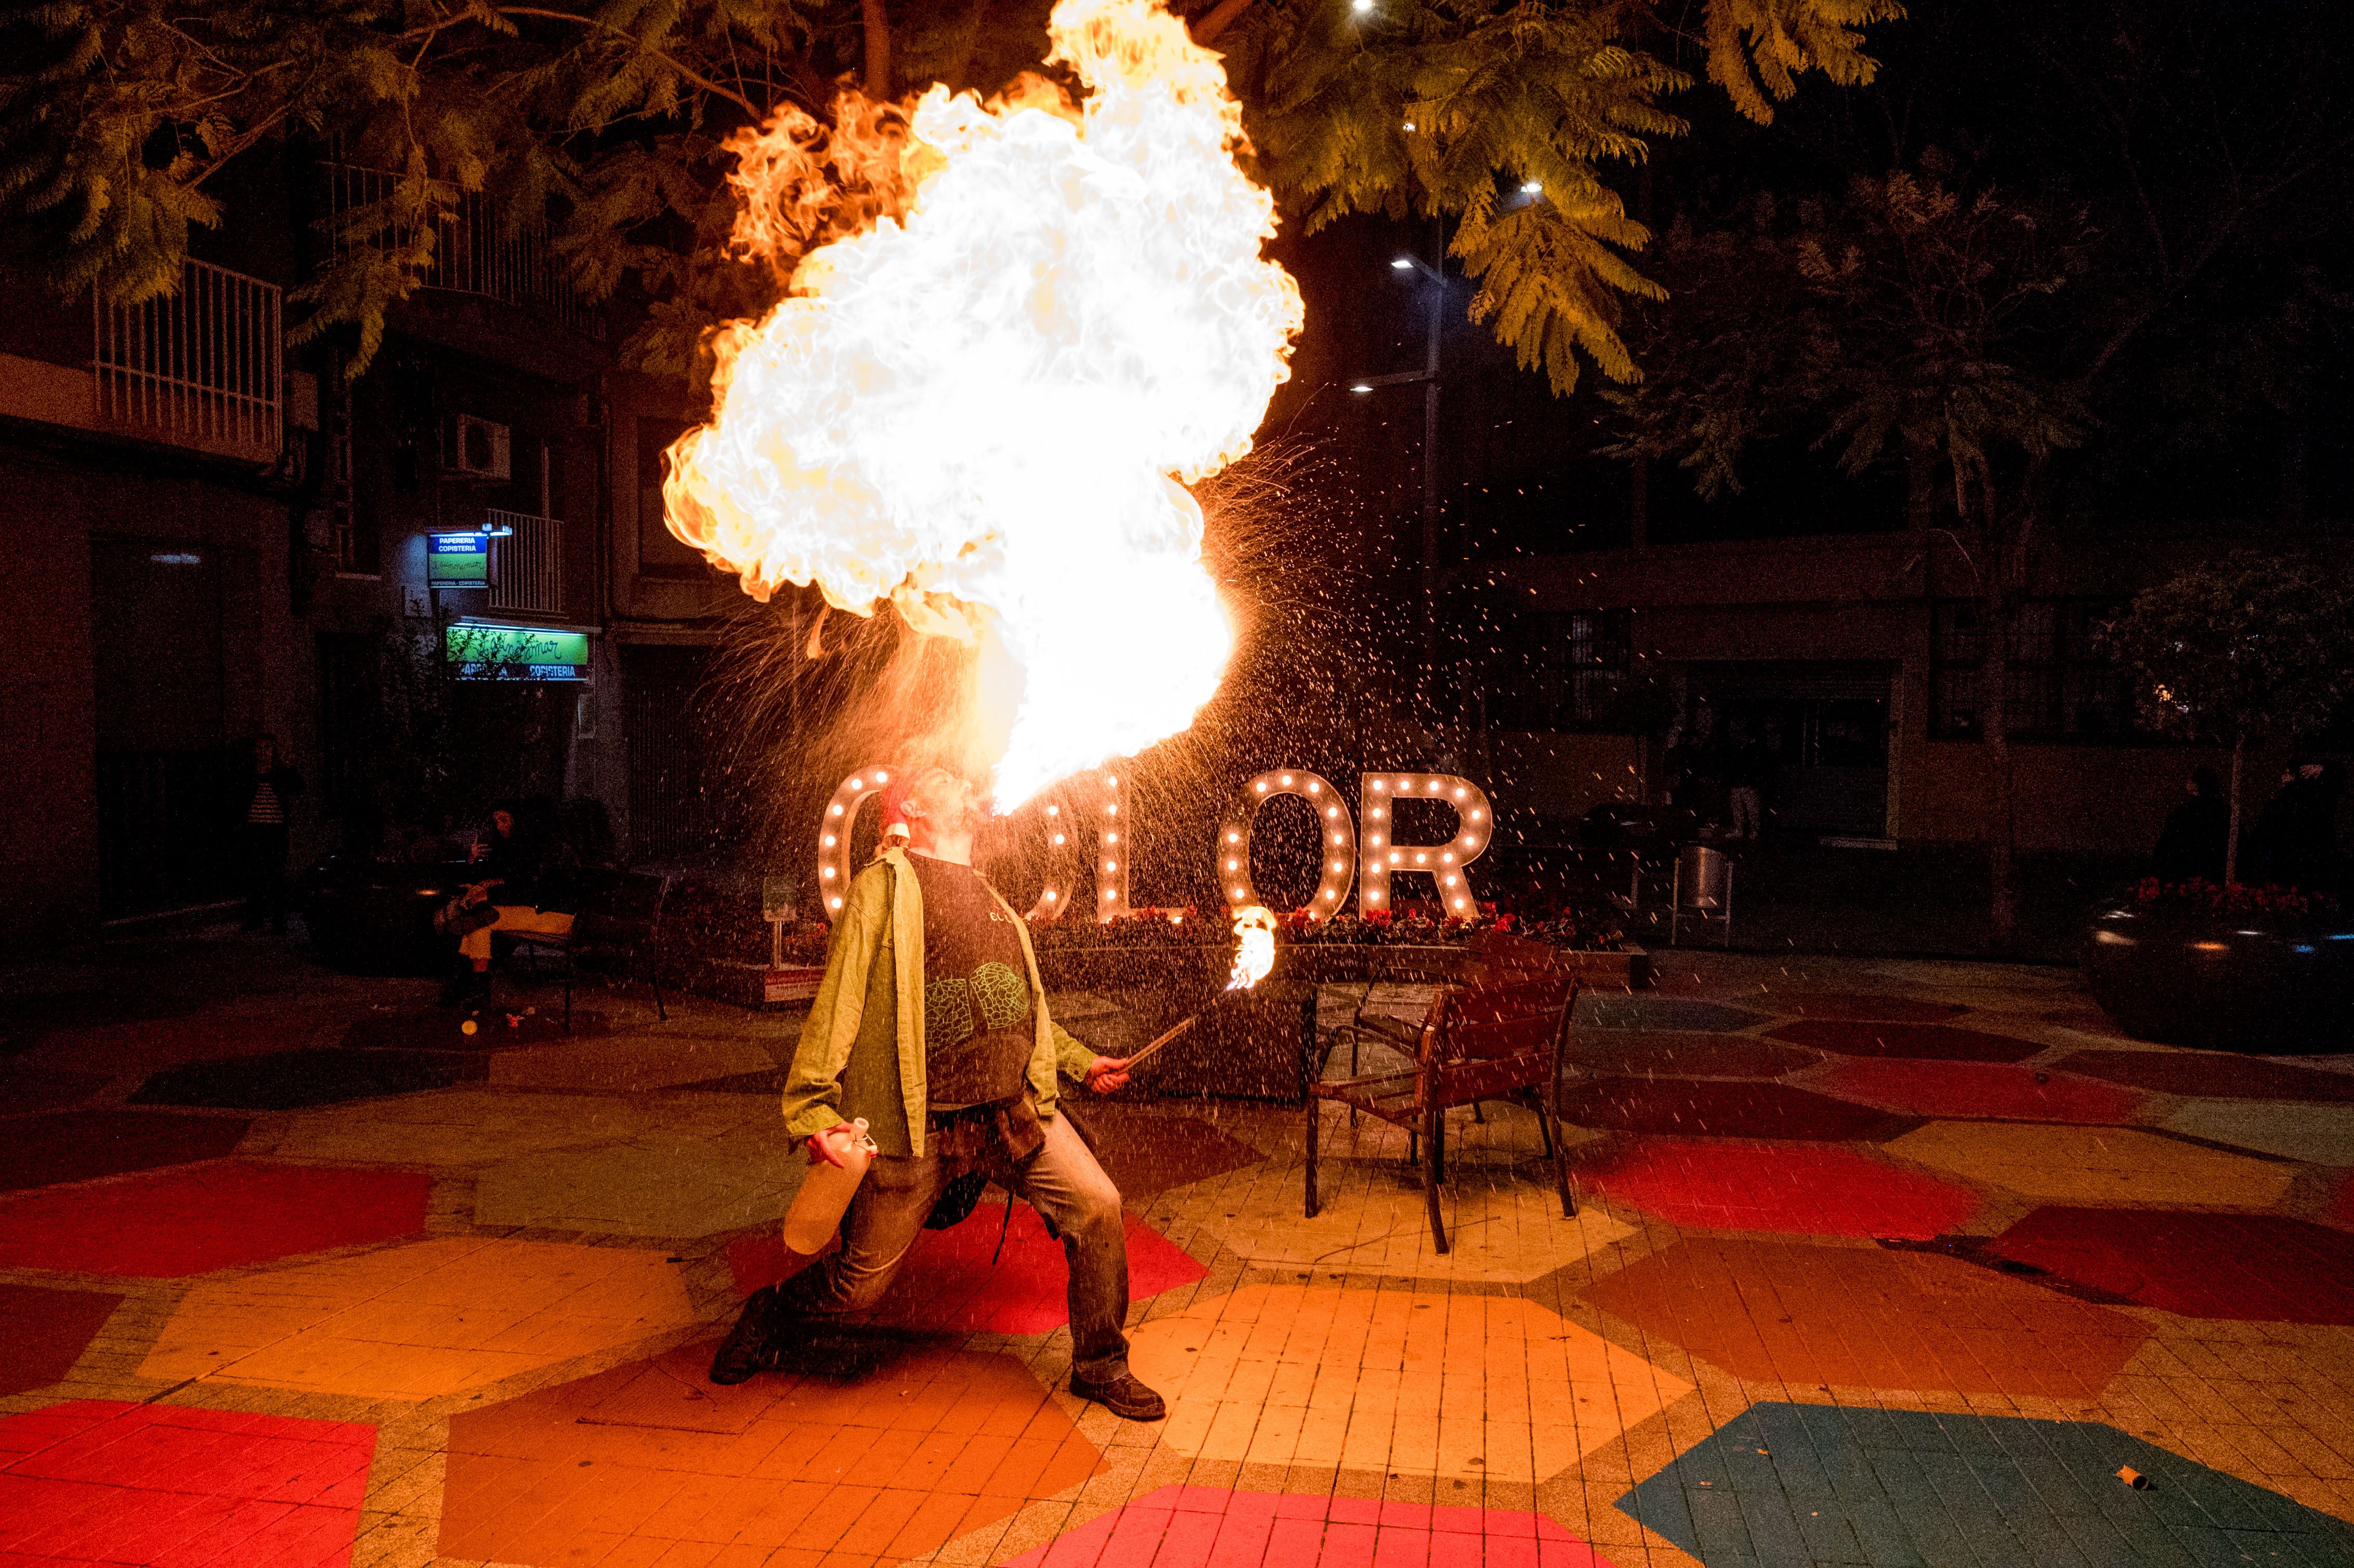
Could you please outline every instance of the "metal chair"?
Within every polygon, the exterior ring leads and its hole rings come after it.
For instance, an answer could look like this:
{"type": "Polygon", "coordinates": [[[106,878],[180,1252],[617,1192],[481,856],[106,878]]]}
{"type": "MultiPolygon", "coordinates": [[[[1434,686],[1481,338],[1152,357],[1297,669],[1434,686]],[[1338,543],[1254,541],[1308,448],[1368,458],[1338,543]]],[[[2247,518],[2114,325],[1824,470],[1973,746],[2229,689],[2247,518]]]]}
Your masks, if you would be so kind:
{"type": "Polygon", "coordinates": [[[1416,1065],[1405,1070],[1310,1084],[1306,1114],[1305,1214],[1313,1218],[1320,1211],[1318,1174],[1320,1104],[1329,1099],[1406,1128],[1418,1146],[1426,1205],[1436,1249],[1442,1254],[1450,1251],[1437,1191],[1444,1179],[1446,1111],[1488,1098],[1513,1098],[1537,1110],[1545,1154],[1553,1160],[1564,1217],[1576,1213],[1569,1181],[1564,1143],[1556,1126],[1566,1046],[1580,981],[1558,971],[1515,970],[1483,981],[1443,988],[1431,1004],[1417,1037],[1416,1065]]]}
{"type": "MultiPolygon", "coordinates": [[[[625,965],[623,985],[636,983],[641,948],[652,948],[668,888],[665,876],[619,872],[592,891],[584,893],[569,935],[530,934],[517,937],[514,950],[560,955],[563,959],[564,1028],[567,1035],[572,1030],[572,993],[580,953],[620,958],[625,965]]],[[[650,969],[644,978],[653,992],[659,1020],[667,1021],[666,1009],[657,979],[650,969]]]]}

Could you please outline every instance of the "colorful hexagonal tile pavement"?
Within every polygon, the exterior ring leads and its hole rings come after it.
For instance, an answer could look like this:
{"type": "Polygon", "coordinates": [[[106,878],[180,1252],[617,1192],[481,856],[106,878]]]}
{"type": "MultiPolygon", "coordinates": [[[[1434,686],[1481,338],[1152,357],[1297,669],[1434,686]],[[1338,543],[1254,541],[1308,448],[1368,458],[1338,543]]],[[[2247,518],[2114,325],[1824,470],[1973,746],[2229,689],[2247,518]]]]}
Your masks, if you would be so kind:
{"type": "Polygon", "coordinates": [[[1576,1033],[1570,1046],[1570,1060],[1591,1072],[1624,1075],[1651,1075],[1681,1078],[1734,1077],[1773,1078],[1812,1066],[1822,1059],[1819,1053],[1748,1034],[1597,1030],[1576,1033]]]}
{"type": "Polygon", "coordinates": [[[861,1568],[928,1555],[950,1541],[1082,1483],[1099,1470],[1103,1457],[1026,1368],[1012,1357],[892,1347],[875,1365],[820,1367],[722,1388],[705,1379],[714,1344],[703,1343],[458,1415],[451,1423],[449,1472],[438,1547],[441,1557],[542,1565],[621,1559],[647,1563],[675,1550],[678,1561],[761,1561],[776,1550],[803,1554],[782,1560],[861,1568]]]}
{"type": "Polygon", "coordinates": [[[1879,1568],[1998,1568],[2060,1563],[2087,1568],[2213,1568],[2249,1563],[2296,1564],[2307,1568],[2354,1562],[2354,1526],[2100,1423],[1764,1402],[1742,1413],[1628,1492],[1617,1506],[1711,1568],[1811,1568],[1819,1563],[1879,1568]],[[2147,1478],[2146,1489],[2127,1484],[2121,1470],[2147,1478]]]}
{"type": "Polygon", "coordinates": [[[1604,1158],[1582,1160],[1576,1168],[1579,1183],[1685,1227],[1788,1233],[1829,1236],[1927,1239],[1957,1229],[1980,1205],[1974,1192],[1841,1149],[1742,1144],[1727,1140],[1649,1139],[1632,1141],[1604,1158]]]}
{"type": "Polygon", "coordinates": [[[2127,1204],[2195,1203],[2263,1209],[2285,1195],[2296,1173],[2293,1165],[2221,1151],[2134,1128],[2084,1128],[1990,1122],[1937,1121],[1886,1144],[1891,1153],[2036,1200],[2127,1204]]]}
{"type": "MultiPolygon", "coordinates": [[[[864,1322],[938,1332],[1046,1334],[1068,1322],[1068,1269],[1061,1241],[1048,1235],[1040,1216],[1025,1203],[1016,1202],[1008,1214],[1002,1192],[992,1189],[974,1213],[952,1228],[921,1233],[886,1297],[864,1317],[864,1322]]],[[[1204,1277],[1207,1269],[1133,1214],[1124,1214],[1131,1300],[1140,1300],[1204,1277]]],[[[774,1234],[745,1238],[730,1245],[727,1256],[738,1297],[781,1279],[803,1263],[774,1234]]]]}
{"type": "Polygon", "coordinates": [[[2046,1206],[2032,1211],[1989,1244],[1992,1254],[2141,1305],[2194,1318],[2354,1326],[2354,1245],[2338,1231],[2282,1215],[2046,1206]]]}
{"type": "Polygon", "coordinates": [[[389,1400],[420,1400],[472,1388],[599,1351],[616,1349],[696,1321],[676,1271],[659,1253],[488,1238],[441,1238],[195,1286],[175,1306],[139,1372],[164,1383],[191,1380],[389,1400]]]}
{"type": "Polygon", "coordinates": [[[1613,1568],[1609,1561],[1542,1513],[1309,1494],[1278,1494],[1206,1487],[1162,1487],[1011,1560],[1004,1568],[1260,1568],[1261,1563],[1298,1568],[1613,1568]]]}
{"type": "Polygon", "coordinates": [[[307,1253],[379,1243],[422,1233],[431,1181],[423,1174],[224,1160],[128,1177],[89,1190],[50,1190],[0,1202],[0,1266],[135,1277],[185,1277],[263,1263],[307,1253]]]}
{"type": "Polygon", "coordinates": [[[151,1404],[80,1401],[0,1419],[0,1560],[10,1563],[250,1564],[283,1568],[341,1568],[351,1557],[377,1432],[372,1425],[151,1404]]]}
{"type": "Polygon", "coordinates": [[[1528,1300],[1425,1291],[1255,1284],[1134,1330],[1131,1361],[1140,1376],[1165,1391],[1172,1409],[1162,1441],[1194,1458],[1268,1465],[1332,1466],[1385,1473],[1530,1481],[1547,1478],[1689,1392],[1689,1383],[1528,1300]]]}
{"type": "MultiPolygon", "coordinates": [[[[410,1568],[433,1561],[572,1568],[1811,1568],[2354,1563],[2354,1062],[2274,1062],[2132,1045],[2105,1028],[2064,971],[1685,951],[1652,955],[1659,990],[1580,1001],[1564,1135],[1579,1210],[1564,1215],[1536,1117],[1501,1102],[1449,1115],[1440,1199],[1453,1247],[1437,1252],[1404,1131],[1320,1108],[1320,1213],[1303,1215],[1306,1113],[1264,1103],[1072,1099],[1127,1202],[1133,1370],[1170,1401],[1165,1421],[1127,1422],[1074,1388],[1063,1254],[1025,1204],[924,1235],[875,1313],[786,1340],[782,1371],[716,1386],[709,1361],[743,1292],[787,1267],[775,1223],[805,1168],[782,1134],[776,1094],[795,1018],[614,991],[599,1026],[566,1041],[546,1018],[466,1042],[416,982],[274,970],[276,990],[131,1025],[51,1030],[0,1081],[30,1086],[1,1152],[0,1257],[0,1561],[410,1568]],[[140,1084],[149,1108],[65,1108],[27,1073],[93,1107],[140,1084]]],[[[1363,1001],[1419,1017],[1432,993],[1406,982],[1331,988],[1321,1016],[1337,1026],[1363,1001]]],[[[1138,1021],[1084,998],[1106,1040],[1138,1021]]]]}
{"type": "Polygon", "coordinates": [[[334,1048],[307,1048],[257,1056],[227,1058],[184,1065],[150,1075],[131,1098],[134,1104],[281,1111],[447,1087],[483,1076],[482,1058],[471,1054],[423,1051],[351,1052],[334,1048]]]}
{"type": "Polygon", "coordinates": [[[1751,1383],[1812,1393],[1839,1390],[1949,1391],[2020,1398],[2094,1399],[2148,1338],[2147,1327],[2133,1317],[1945,1255],[1868,1248],[1688,1238],[1585,1288],[1584,1298],[1650,1336],[1680,1347],[1751,1383]]]}

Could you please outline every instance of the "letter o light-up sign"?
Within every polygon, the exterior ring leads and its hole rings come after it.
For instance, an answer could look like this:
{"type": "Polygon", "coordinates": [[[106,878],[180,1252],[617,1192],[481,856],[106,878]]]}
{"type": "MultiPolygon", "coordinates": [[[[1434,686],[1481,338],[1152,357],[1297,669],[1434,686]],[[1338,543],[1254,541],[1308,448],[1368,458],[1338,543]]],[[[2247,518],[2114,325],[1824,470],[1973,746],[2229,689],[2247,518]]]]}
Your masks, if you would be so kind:
{"type": "Polygon", "coordinates": [[[1431,875],[1448,915],[1471,915],[1475,904],[1465,868],[1486,849],[1492,832],[1492,809],[1484,792],[1468,779],[1446,774],[1394,773],[1364,775],[1362,781],[1364,841],[1363,868],[1360,894],[1361,911],[1368,914],[1390,907],[1389,878],[1400,873],[1418,873],[1431,875]],[[1395,801],[1407,799],[1426,799],[1453,806],[1458,818],[1457,836],[1442,843],[1405,843],[1396,838],[1395,801]]]}
{"type": "Polygon", "coordinates": [[[878,794],[889,782],[888,769],[868,768],[844,780],[836,789],[826,807],[821,821],[818,887],[822,907],[829,922],[837,916],[843,905],[852,874],[850,860],[851,829],[860,805],[870,797],[878,794]]]}
{"type": "MultiPolygon", "coordinates": [[[[1043,810],[1052,853],[1046,885],[1030,913],[1031,918],[1055,918],[1069,910],[1075,898],[1069,864],[1075,843],[1079,853],[1096,853],[1096,919],[1107,921],[1125,916],[1129,910],[1128,794],[1119,774],[1088,773],[1074,779],[1063,800],[1048,802],[1043,810]]],[[[824,809],[820,828],[818,887],[822,909],[829,922],[839,916],[854,870],[851,863],[852,828],[860,806],[889,784],[890,768],[868,768],[842,781],[824,809]]]]}
{"type": "Polygon", "coordinates": [[[1305,908],[1311,922],[1331,918],[1345,905],[1357,866],[1356,835],[1341,791],[1319,775],[1304,769],[1270,769],[1249,781],[1218,831],[1218,874],[1229,906],[1236,911],[1262,903],[1250,880],[1249,852],[1251,828],[1260,808],[1276,796],[1289,795],[1305,800],[1318,816],[1321,867],[1319,884],[1305,908]]]}

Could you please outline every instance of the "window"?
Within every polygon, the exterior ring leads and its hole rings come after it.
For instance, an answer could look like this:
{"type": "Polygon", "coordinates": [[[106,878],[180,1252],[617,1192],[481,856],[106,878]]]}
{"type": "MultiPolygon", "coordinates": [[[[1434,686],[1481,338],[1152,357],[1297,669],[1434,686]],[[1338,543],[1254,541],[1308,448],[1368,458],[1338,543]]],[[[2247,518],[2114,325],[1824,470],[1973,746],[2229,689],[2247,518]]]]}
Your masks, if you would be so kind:
{"type": "MultiPolygon", "coordinates": [[[[2011,632],[2007,675],[2008,733],[2024,739],[2094,741],[2138,739],[2127,673],[2111,663],[2097,645],[2098,628],[2123,607],[2107,599],[2040,599],[2022,605],[2011,632]]],[[[1986,634],[1977,601],[1943,601],[1935,607],[1931,734],[1939,738],[1973,739],[1984,734],[1980,685],[1986,634]]]]}
{"type": "Polygon", "coordinates": [[[1523,641],[1517,657],[1507,656],[1487,697],[1489,722],[1493,727],[1540,730],[1600,730],[1613,727],[1628,672],[1629,642],[1627,611],[1599,610],[1531,615],[1522,620],[1523,641]]]}

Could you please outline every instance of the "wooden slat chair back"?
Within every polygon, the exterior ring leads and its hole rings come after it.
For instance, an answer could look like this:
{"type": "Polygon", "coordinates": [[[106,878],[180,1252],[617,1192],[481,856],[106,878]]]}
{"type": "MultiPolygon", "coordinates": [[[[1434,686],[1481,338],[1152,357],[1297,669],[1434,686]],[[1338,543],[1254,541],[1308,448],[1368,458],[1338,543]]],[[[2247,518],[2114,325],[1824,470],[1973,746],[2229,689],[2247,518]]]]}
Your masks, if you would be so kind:
{"type": "Polygon", "coordinates": [[[1442,988],[1430,1004],[1416,1044],[1412,1068],[1313,1084],[1307,1106],[1305,1213],[1312,1218],[1320,1209],[1317,1182],[1320,1102],[1336,1101],[1407,1129],[1418,1153],[1434,1244],[1441,1255],[1449,1250],[1437,1192],[1444,1180],[1446,1111],[1485,1099],[1512,1099],[1537,1111],[1545,1152],[1553,1160],[1564,1217],[1576,1213],[1556,1118],[1564,1062],[1579,980],[1553,968],[1545,970],[1500,970],[1489,980],[1442,988]]]}

